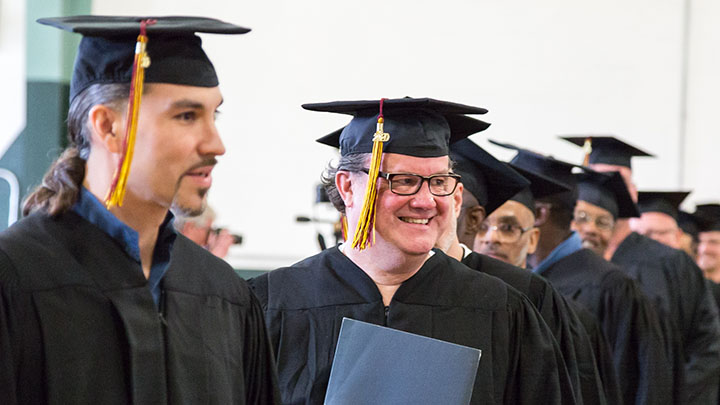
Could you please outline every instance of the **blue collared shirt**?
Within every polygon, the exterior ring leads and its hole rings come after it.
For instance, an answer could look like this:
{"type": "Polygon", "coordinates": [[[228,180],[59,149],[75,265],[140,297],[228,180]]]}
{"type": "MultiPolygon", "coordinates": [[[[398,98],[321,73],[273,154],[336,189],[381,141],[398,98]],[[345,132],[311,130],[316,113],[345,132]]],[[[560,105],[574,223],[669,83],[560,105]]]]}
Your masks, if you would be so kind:
{"type": "Polygon", "coordinates": [[[551,266],[558,261],[581,249],[582,249],[582,242],[581,238],[577,232],[573,232],[572,235],[560,244],[541,262],[532,271],[537,274],[541,274],[551,266]]]}
{"type": "MultiPolygon", "coordinates": [[[[84,187],[82,187],[78,200],[72,208],[74,212],[103,231],[118,243],[124,252],[139,264],[141,264],[140,252],[137,232],[114,216],[97,198],[84,187]]],[[[174,217],[169,211],[160,227],[152,258],[152,262],[148,285],[155,303],[159,308],[161,292],[161,282],[168,269],[172,247],[177,236],[172,224],[174,217]]]]}

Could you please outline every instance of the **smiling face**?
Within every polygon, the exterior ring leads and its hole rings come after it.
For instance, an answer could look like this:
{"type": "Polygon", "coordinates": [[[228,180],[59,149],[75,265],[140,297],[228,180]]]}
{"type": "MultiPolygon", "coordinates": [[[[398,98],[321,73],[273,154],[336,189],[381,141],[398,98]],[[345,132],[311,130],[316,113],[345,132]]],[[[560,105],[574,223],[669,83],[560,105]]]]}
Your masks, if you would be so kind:
{"type": "Polygon", "coordinates": [[[699,239],[697,261],[698,266],[703,270],[707,277],[712,279],[715,283],[720,282],[720,231],[709,231],[699,233],[699,239]]]}
{"type": "Polygon", "coordinates": [[[583,247],[591,249],[597,254],[602,256],[607,248],[614,229],[614,220],[611,213],[607,210],[579,199],[575,208],[574,217],[571,228],[579,234],[581,238],[583,247]]]}
{"type": "MultiPolygon", "coordinates": [[[[431,195],[426,181],[416,194],[406,196],[394,194],[389,188],[388,180],[380,178],[377,183],[378,192],[375,227],[375,247],[383,249],[391,248],[399,250],[408,255],[426,255],[433,247],[445,228],[448,221],[454,221],[452,206],[454,203],[456,212],[460,209],[462,198],[460,193],[442,197],[431,195]]],[[[424,176],[449,173],[449,160],[447,156],[428,158],[422,158],[390,153],[385,153],[380,170],[387,173],[412,173],[424,176]]],[[[352,202],[346,205],[348,220],[356,224],[361,208],[368,176],[363,173],[352,173],[352,202]]]]}
{"type": "Polygon", "coordinates": [[[202,210],[205,194],[212,184],[211,172],[216,162],[216,156],[224,154],[225,150],[215,125],[215,116],[222,99],[221,93],[217,87],[209,88],[168,84],[152,84],[143,97],[139,116],[135,151],[128,181],[128,192],[143,200],[152,201],[168,209],[177,193],[177,200],[184,208],[202,210]]]}

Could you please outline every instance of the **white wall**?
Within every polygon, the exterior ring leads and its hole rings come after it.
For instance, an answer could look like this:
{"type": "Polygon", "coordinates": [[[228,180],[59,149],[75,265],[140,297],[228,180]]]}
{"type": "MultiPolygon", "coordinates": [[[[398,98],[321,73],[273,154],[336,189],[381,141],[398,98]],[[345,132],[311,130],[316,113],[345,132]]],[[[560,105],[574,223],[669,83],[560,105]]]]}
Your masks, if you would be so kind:
{"type": "MultiPolygon", "coordinates": [[[[720,165],[705,145],[715,141],[711,131],[718,125],[712,117],[719,82],[716,74],[718,29],[714,27],[718,6],[711,0],[694,3],[691,72],[685,184],[679,184],[679,135],[683,122],[680,117],[684,0],[611,0],[588,2],[565,0],[532,1],[450,0],[443,1],[415,0],[344,2],[335,0],[238,2],[226,1],[95,0],[94,14],[192,14],[210,16],[252,27],[254,31],[243,37],[204,36],[206,48],[217,68],[226,100],[219,124],[229,151],[217,169],[210,202],[218,210],[220,222],[244,234],[245,244],[233,251],[233,265],[262,268],[289,264],[316,251],[314,227],[293,222],[296,215],[311,214],[315,183],[333,151],[312,141],[346,123],[348,118],[304,111],[299,106],[305,102],[411,96],[426,96],[487,107],[491,112],[483,117],[494,124],[488,131],[473,138],[483,145],[487,137],[507,140],[572,161],[581,160],[581,150],[556,139],[556,134],[613,133],[656,154],[658,159],[636,159],[636,180],[641,188],[669,189],[692,185],[703,198],[720,198],[713,175],[720,165]]],[[[488,147],[503,158],[509,154],[488,147]]]]}
{"type": "Polygon", "coordinates": [[[26,34],[25,25],[25,0],[0,0],[0,78],[2,78],[2,91],[0,95],[0,123],[0,157],[4,154],[7,149],[25,127],[26,113],[25,109],[26,103],[26,82],[25,78],[26,64],[25,50],[26,46],[25,38],[26,34]]]}

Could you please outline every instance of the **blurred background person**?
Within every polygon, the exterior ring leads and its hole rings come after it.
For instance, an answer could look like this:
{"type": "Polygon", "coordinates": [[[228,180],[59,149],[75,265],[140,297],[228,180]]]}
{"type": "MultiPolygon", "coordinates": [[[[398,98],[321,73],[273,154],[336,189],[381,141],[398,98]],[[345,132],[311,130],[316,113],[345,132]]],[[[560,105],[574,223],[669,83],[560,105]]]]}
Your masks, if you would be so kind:
{"type": "Polygon", "coordinates": [[[216,218],[216,213],[211,207],[205,204],[205,209],[199,215],[193,216],[188,215],[175,209],[175,204],[173,211],[176,215],[174,225],[177,230],[192,241],[203,247],[218,257],[222,258],[226,257],[230,248],[234,244],[239,244],[242,240],[240,236],[231,234],[227,229],[212,227],[216,218]]]}
{"type": "Polygon", "coordinates": [[[679,206],[691,192],[687,191],[640,191],[638,194],[638,201],[637,205],[640,212],[640,218],[630,218],[630,226],[633,231],[676,249],[680,249],[682,243],[684,232],[678,225],[679,213],[679,206]]]}

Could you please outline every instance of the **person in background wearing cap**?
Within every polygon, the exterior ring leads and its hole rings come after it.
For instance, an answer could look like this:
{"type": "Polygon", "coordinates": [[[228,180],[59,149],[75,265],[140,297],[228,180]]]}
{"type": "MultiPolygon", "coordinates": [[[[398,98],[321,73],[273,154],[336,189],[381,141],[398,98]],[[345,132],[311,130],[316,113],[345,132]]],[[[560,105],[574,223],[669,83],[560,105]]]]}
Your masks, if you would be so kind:
{"type": "Polygon", "coordinates": [[[309,110],[350,114],[354,116],[347,126],[318,141],[341,149],[339,165],[329,167],[325,179],[331,201],[347,218],[349,240],[287,268],[276,270],[252,280],[253,289],[263,304],[270,333],[276,350],[283,401],[289,403],[323,403],[341,320],[344,316],[479,349],[483,352],[475,380],[471,404],[528,403],[575,403],[572,387],[561,355],[552,334],[528,299],[499,280],[468,268],[433,247],[440,236],[444,225],[461,205],[459,177],[451,171],[448,146],[450,142],[484,130],[488,124],[464,114],[485,114],[485,109],[429,99],[404,98],[381,101],[340,102],[304,105],[309,110]],[[361,218],[364,214],[375,221],[369,223],[361,218]]]}
{"type": "Polygon", "coordinates": [[[185,203],[201,209],[204,190],[210,187],[212,167],[225,150],[213,121],[222,99],[215,71],[194,32],[241,34],[249,30],[213,19],[186,17],[158,18],[83,16],[39,20],[45,24],[83,34],[71,83],[68,123],[70,145],[52,165],[41,184],[24,202],[25,217],[0,235],[0,403],[142,403],[279,403],[273,359],[260,306],[248,287],[227,264],[174,231],[168,211],[180,186],[191,190],[185,203]]]}
{"type": "Polygon", "coordinates": [[[720,285],[720,204],[703,204],[697,206],[694,215],[699,221],[698,246],[697,263],[704,273],[706,278],[720,285]]]}
{"type": "Polygon", "coordinates": [[[690,193],[682,191],[675,192],[669,191],[642,191],[638,193],[638,199],[637,206],[640,212],[640,218],[630,218],[630,226],[633,231],[657,241],[675,249],[680,249],[682,238],[684,233],[678,224],[679,212],[679,207],[682,202],[690,193]]]}
{"type": "MultiPolygon", "coordinates": [[[[512,145],[490,141],[501,146],[519,151],[510,164],[536,184],[531,187],[532,194],[518,197],[525,204],[525,208],[534,206],[537,218],[534,224],[540,228],[540,241],[535,253],[528,258],[532,271],[546,278],[564,295],[576,301],[592,314],[601,325],[605,340],[610,346],[623,403],[672,403],[682,399],[681,392],[673,389],[675,376],[672,365],[668,358],[669,349],[663,338],[660,322],[649,301],[634,282],[612,265],[588,249],[583,249],[581,237],[570,229],[578,193],[574,165],[512,145]],[[545,184],[551,182],[563,185],[567,191],[553,192],[545,184]]],[[[604,342],[600,339],[597,344],[596,356],[602,372],[604,342]]],[[[593,320],[580,316],[590,335],[595,327],[593,320]]]]}
{"type": "MultiPolygon", "coordinates": [[[[611,366],[611,376],[606,393],[596,362],[591,341],[570,303],[542,277],[511,264],[471,250],[468,245],[472,246],[482,227],[487,232],[486,213],[492,215],[499,206],[503,208],[511,197],[526,190],[530,183],[520,174],[505,163],[499,161],[482,148],[468,139],[462,139],[450,145],[450,156],[454,164],[454,172],[461,176],[462,189],[457,189],[456,193],[462,192],[462,208],[447,220],[446,227],[435,246],[472,269],[498,278],[527,296],[536,308],[552,331],[560,347],[575,390],[575,395],[583,404],[597,404],[616,403],[620,400],[616,378],[611,366]],[[460,237],[466,242],[461,244],[460,237]]],[[[510,237],[517,237],[520,232],[515,223],[499,225],[495,232],[515,233],[510,237]]],[[[551,183],[542,188],[552,189],[558,185],[551,183]]],[[[510,215],[512,210],[506,210],[510,215]]]]}
{"type": "MultiPolygon", "coordinates": [[[[686,393],[689,403],[715,404],[718,400],[718,382],[720,378],[720,321],[717,308],[708,285],[705,281],[702,272],[689,256],[683,252],[669,247],[632,231],[628,219],[618,219],[615,223],[612,236],[603,257],[620,267],[623,272],[635,279],[648,297],[654,302],[659,315],[668,318],[669,324],[680,339],[678,359],[685,364],[686,393]]],[[[592,169],[604,172],[617,170],[622,176],[633,200],[637,200],[636,188],[632,182],[631,157],[636,156],[647,156],[651,155],[614,137],[563,137],[576,145],[585,145],[586,161],[592,169]]]]}

